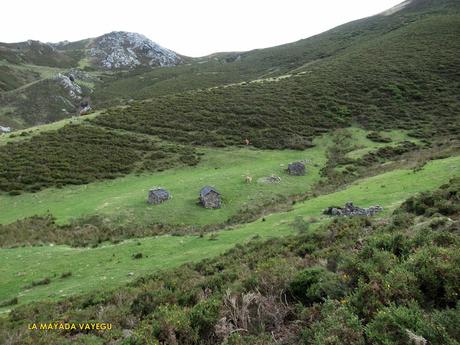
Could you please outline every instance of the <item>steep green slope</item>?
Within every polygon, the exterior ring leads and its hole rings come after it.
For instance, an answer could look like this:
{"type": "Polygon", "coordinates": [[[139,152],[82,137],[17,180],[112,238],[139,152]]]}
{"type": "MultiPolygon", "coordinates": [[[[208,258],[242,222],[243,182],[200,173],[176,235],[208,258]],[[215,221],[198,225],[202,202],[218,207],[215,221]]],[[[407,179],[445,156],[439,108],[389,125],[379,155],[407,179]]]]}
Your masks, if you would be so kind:
{"type": "MultiPolygon", "coordinates": [[[[346,25],[311,39],[318,40],[322,37],[333,46],[333,42],[349,42],[347,48],[337,50],[334,55],[312,64],[299,66],[293,74],[228,86],[179,93],[131,103],[127,107],[113,108],[91,120],[92,124],[112,129],[115,136],[121,131],[131,131],[130,135],[152,135],[165,141],[187,146],[215,146],[219,147],[241,145],[248,139],[256,148],[303,149],[311,146],[314,138],[325,132],[356,124],[371,130],[400,129],[409,130],[412,136],[429,141],[441,137],[452,139],[458,138],[460,116],[458,59],[460,48],[460,19],[458,3],[446,1],[414,1],[406,8],[389,16],[381,15],[346,25]],[[339,35],[359,27],[364,31],[352,43],[339,35]]],[[[9,144],[8,149],[0,148],[3,158],[0,164],[3,190],[17,192],[21,190],[35,190],[71,181],[65,173],[59,178],[48,178],[54,174],[32,168],[39,157],[55,151],[58,140],[47,142],[45,135],[39,138],[9,144]],[[18,181],[15,176],[22,176],[18,181]]],[[[72,161],[73,150],[61,151],[60,158],[72,161]]],[[[98,170],[98,176],[114,176],[109,167],[98,170]]],[[[74,149],[80,145],[85,138],[76,136],[72,143],[74,149]]],[[[95,180],[83,174],[78,183],[95,180]]],[[[226,64],[241,63],[245,58],[226,64]]],[[[64,132],[58,131],[57,136],[64,132]]]]}
{"type": "Polygon", "coordinates": [[[13,90],[24,86],[39,80],[46,77],[50,77],[54,74],[59,73],[60,69],[51,67],[40,66],[30,65],[18,65],[7,63],[3,61],[0,61],[0,92],[13,90]]]}
{"type": "Polygon", "coordinates": [[[34,136],[29,140],[17,141],[0,146],[1,167],[0,172],[0,190],[7,191],[12,195],[17,194],[24,190],[35,191],[52,186],[60,187],[70,184],[82,184],[101,179],[113,179],[134,171],[149,171],[162,170],[178,165],[188,164],[193,165],[199,162],[192,148],[175,145],[169,145],[153,138],[133,135],[80,124],[69,124],[55,131],[43,132],[34,136]]]}

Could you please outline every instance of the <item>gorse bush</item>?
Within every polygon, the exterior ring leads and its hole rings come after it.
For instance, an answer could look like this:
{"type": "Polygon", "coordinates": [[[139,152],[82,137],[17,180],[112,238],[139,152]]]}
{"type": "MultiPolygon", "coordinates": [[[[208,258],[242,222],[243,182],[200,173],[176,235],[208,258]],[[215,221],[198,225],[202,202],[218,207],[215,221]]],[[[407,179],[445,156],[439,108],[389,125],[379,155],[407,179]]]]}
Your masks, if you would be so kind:
{"type": "Polygon", "coordinates": [[[314,303],[320,302],[328,298],[339,299],[344,291],[340,278],[335,273],[331,272],[324,268],[314,268],[316,267],[306,269],[298,273],[298,274],[290,284],[289,291],[292,295],[306,305],[311,305],[314,303]]]}
{"type": "Polygon", "coordinates": [[[372,131],[374,132],[371,132],[365,137],[375,142],[382,143],[388,143],[392,141],[391,138],[390,138],[383,136],[378,132],[372,131]]]}
{"type": "Polygon", "coordinates": [[[324,345],[338,345],[347,344],[364,345],[365,341],[363,327],[358,317],[346,306],[335,300],[327,300],[322,307],[317,318],[302,333],[302,339],[304,344],[324,345]]]}

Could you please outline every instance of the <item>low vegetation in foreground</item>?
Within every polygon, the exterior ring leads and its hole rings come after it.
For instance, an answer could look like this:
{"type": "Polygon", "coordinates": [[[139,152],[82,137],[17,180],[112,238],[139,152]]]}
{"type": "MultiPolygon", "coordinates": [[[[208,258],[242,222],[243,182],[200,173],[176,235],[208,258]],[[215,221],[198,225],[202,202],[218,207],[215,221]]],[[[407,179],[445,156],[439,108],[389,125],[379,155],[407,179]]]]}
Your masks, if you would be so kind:
{"type": "Polygon", "coordinates": [[[254,239],[245,246],[239,245],[221,256],[141,278],[123,288],[110,292],[100,292],[72,298],[56,303],[36,303],[15,308],[6,319],[1,320],[2,338],[6,344],[69,344],[74,342],[96,344],[118,341],[122,344],[358,344],[409,344],[417,339],[440,345],[457,344],[460,340],[458,329],[459,316],[460,244],[459,230],[460,180],[455,178],[439,189],[412,197],[386,218],[338,218],[314,230],[310,228],[311,222],[300,220],[292,224],[298,232],[297,236],[267,241],[254,239]],[[101,320],[114,324],[111,332],[52,331],[31,331],[27,329],[28,323],[47,322],[51,320],[70,322],[101,320]]]}

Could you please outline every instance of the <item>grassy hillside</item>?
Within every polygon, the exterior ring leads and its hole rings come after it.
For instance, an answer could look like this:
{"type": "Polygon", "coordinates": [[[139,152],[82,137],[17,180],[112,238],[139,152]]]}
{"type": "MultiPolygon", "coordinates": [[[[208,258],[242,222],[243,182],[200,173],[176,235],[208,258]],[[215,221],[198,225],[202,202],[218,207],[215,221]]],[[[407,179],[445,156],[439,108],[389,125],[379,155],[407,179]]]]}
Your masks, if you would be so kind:
{"type": "Polygon", "coordinates": [[[37,41],[29,40],[30,41],[15,43],[0,43],[0,60],[3,60],[13,64],[30,64],[39,66],[43,66],[63,68],[73,67],[78,60],[68,55],[58,51],[48,44],[37,41]]]}
{"type": "Polygon", "coordinates": [[[24,129],[19,129],[13,132],[7,133],[0,136],[0,145],[11,143],[18,141],[28,140],[33,136],[41,133],[59,129],[69,124],[79,124],[83,122],[87,119],[91,118],[98,115],[98,112],[94,112],[87,115],[83,115],[78,117],[70,118],[63,119],[49,124],[35,126],[24,129]]]}
{"type": "MultiPolygon", "coordinates": [[[[326,344],[321,332],[338,332],[332,344],[339,344],[345,333],[357,345],[365,332],[370,337],[400,341],[408,336],[403,327],[429,339],[433,344],[455,344],[458,335],[452,326],[455,304],[458,299],[458,272],[456,268],[458,239],[454,232],[458,211],[455,199],[458,194],[458,182],[435,193],[412,199],[389,220],[385,217],[405,199],[414,193],[436,188],[459,173],[459,157],[431,162],[420,172],[400,170],[363,180],[342,191],[298,204],[293,212],[274,215],[250,224],[219,232],[218,237],[158,237],[92,249],[71,249],[59,246],[9,249],[0,251],[4,261],[16,257],[15,264],[2,270],[2,296],[6,302],[16,296],[21,304],[29,301],[67,299],[59,304],[40,303],[15,309],[3,324],[4,331],[28,322],[38,322],[53,318],[73,322],[96,319],[114,323],[114,332],[76,335],[81,339],[88,337],[99,343],[104,339],[121,337],[121,328],[136,329],[130,340],[133,345],[152,337],[167,341],[173,336],[188,344],[220,343],[220,337],[227,333],[216,322],[231,311],[244,310],[239,299],[232,303],[230,297],[257,293],[260,299],[250,300],[248,306],[256,304],[252,320],[234,334],[231,339],[250,336],[263,341],[271,332],[287,344],[298,344],[317,338],[317,344],[326,344]],[[350,199],[363,206],[379,203],[387,209],[384,218],[326,221],[320,214],[321,208],[350,199]],[[202,258],[218,255],[238,243],[245,243],[221,257],[137,280],[125,288],[111,292],[104,290],[86,296],[69,299],[70,294],[123,285],[144,273],[165,269],[202,258]],[[292,234],[302,232],[301,237],[265,243],[259,240],[292,234]],[[326,223],[314,232],[308,225],[313,218],[326,223]],[[331,320],[337,312],[344,313],[339,325],[331,320]],[[392,331],[380,329],[381,324],[397,325],[392,331]],[[200,307],[200,317],[188,319],[200,307]],[[421,217],[430,217],[434,213],[439,214],[436,221],[421,217]],[[289,327],[294,319],[301,328],[289,327]],[[259,241],[247,243],[256,235],[259,241]],[[428,327],[438,327],[436,332],[428,327]]],[[[65,333],[41,333],[49,344],[71,335],[65,333]]],[[[229,327],[238,328],[243,319],[227,319],[229,327]]],[[[37,334],[18,329],[19,337],[33,337],[37,334]]]]}
{"type": "Polygon", "coordinates": [[[23,87],[44,78],[49,78],[63,70],[62,69],[50,67],[30,65],[18,65],[10,64],[0,60],[0,92],[5,91],[9,91],[23,87]]]}

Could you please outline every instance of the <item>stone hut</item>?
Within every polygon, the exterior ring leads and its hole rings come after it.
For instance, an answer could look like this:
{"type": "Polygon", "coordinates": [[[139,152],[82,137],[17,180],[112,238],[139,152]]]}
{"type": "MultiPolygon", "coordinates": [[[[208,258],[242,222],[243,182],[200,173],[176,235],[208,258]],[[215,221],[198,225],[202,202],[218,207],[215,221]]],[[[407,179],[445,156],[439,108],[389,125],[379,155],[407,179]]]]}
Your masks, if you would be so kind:
{"type": "Polygon", "coordinates": [[[290,175],[297,176],[302,176],[306,174],[305,164],[301,162],[295,162],[288,164],[287,170],[290,175]]]}
{"type": "Polygon", "coordinates": [[[200,192],[199,201],[202,206],[206,208],[220,208],[221,206],[221,195],[217,190],[212,187],[208,186],[206,186],[202,188],[200,192]]]}
{"type": "Polygon", "coordinates": [[[170,193],[166,190],[162,188],[152,188],[154,189],[149,190],[147,203],[150,204],[159,204],[164,202],[170,199],[171,197],[170,193]]]}

